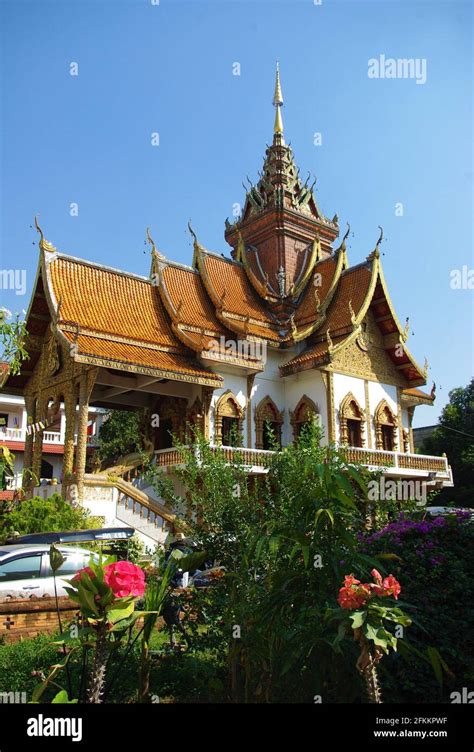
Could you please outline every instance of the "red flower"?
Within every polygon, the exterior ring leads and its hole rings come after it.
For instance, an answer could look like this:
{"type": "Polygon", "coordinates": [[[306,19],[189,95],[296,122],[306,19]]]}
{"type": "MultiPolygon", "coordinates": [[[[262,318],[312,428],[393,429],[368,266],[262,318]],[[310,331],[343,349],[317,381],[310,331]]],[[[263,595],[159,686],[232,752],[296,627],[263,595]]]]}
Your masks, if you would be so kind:
{"type": "Polygon", "coordinates": [[[371,584],[370,586],[377,596],[384,597],[393,596],[396,600],[401,590],[401,586],[394,576],[390,574],[389,576],[383,579],[377,569],[373,569],[371,574],[375,581],[375,584],[371,584]]]}
{"type": "Polygon", "coordinates": [[[115,596],[119,598],[132,595],[136,597],[142,596],[145,590],[145,573],[141,568],[127,561],[120,561],[104,566],[104,578],[106,583],[112,590],[115,596]]]}
{"type": "Polygon", "coordinates": [[[363,584],[352,575],[345,575],[344,586],[339,590],[338,601],[339,605],[343,608],[350,609],[356,609],[364,605],[370,596],[370,589],[369,585],[363,584]]]}
{"type": "Polygon", "coordinates": [[[401,591],[401,587],[399,583],[395,577],[391,574],[383,580],[383,586],[385,590],[385,595],[391,595],[397,600],[399,595],[401,591]]]}
{"type": "Polygon", "coordinates": [[[89,577],[94,578],[95,576],[94,572],[93,571],[90,567],[85,567],[77,572],[72,579],[72,581],[79,580],[80,580],[83,574],[85,573],[89,575],[89,577]]]}

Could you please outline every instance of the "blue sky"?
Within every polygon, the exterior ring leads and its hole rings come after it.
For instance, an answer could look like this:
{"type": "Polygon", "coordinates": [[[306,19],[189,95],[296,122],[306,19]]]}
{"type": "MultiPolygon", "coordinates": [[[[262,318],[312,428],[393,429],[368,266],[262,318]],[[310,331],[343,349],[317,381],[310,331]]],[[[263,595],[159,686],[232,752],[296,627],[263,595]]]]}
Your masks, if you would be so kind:
{"type": "Polygon", "coordinates": [[[144,253],[145,228],[149,224],[158,248],[170,258],[190,264],[193,252],[187,226],[189,218],[206,248],[229,253],[222,232],[234,203],[243,201],[242,179],[255,177],[272,136],[275,59],[279,58],[285,104],[283,111],[286,140],[290,140],[302,175],[317,175],[317,198],[322,210],[331,217],[337,212],[342,229],[349,219],[354,234],[349,243],[349,262],[358,263],[373,249],[380,225],[384,226],[383,265],[399,319],[411,318],[410,349],[422,365],[425,354],[438,387],[436,408],[417,408],[415,426],[434,423],[452,388],[468,383],[473,372],[473,290],[451,288],[451,270],[472,269],[472,2],[322,0],[321,6],[311,0],[215,2],[172,0],[107,0],[1,1],[1,162],[1,269],[26,269],[26,294],[0,290],[3,305],[14,311],[27,308],[37,262],[37,234],[32,225],[36,211],[46,236],[62,252],[147,275],[150,257],[144,253]],[[413,79],[370,79],[367,60],[380,57],[426,59],[428,81],[420,85],[413,79]],[[78,63],[78,76],[70,76],[70,63],[78,63]],[[314,133],[322,133],[322,145],[314,146],[314,133]],[[159,133],[159,146],[151,146],[152,133],[159,133]],[[78,203],[78,217],[69,214],[72,203],[78,203]],[[396,216],[396,203],[403,203],[403,216],[396,216]],[[234,63],[240,63],[240,76],[233,75],[234,63]]]}

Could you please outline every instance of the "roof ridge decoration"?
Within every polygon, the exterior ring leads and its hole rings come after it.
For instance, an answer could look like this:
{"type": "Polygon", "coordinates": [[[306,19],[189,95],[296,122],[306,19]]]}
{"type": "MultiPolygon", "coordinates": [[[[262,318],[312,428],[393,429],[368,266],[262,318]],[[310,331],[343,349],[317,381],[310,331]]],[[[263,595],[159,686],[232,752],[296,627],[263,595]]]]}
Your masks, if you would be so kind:
{"type": "Polygon", "coordinates": [[[157,250],[155,243],[151,235],[149,226],[147,226],[146,231],[146,241],[151,247],[151,256],[150,279],[154,282],[155,278],[158,273],[159,262],[165,260],[165,256],[157,250]]]}
{"type": "Polygon", "coordinates": [[[321,242],[319,233],[316,233],[315,239],[313,239],[310,258],[308,263],[300,279],[295,282],[290,290],[291,296],[296,300],[303,292],[310,278],[315,266],[321,255],[321,242]]]}
{"type": "Polygon", "coordinates": [[[38,214],[36,214],[34,218],[35,225],[36,229],[40,235],[39,247],[41,251],[44,251],[50,253],[57,253],[57,250],[53,244],[49,241],[45,239],[44,234],[38,222],[38,214]]]}
{"type": "Polygon", "coordinates": [[[237,253],[238,258],[242,263],[248,278],[255,291],[265,300],[270,297],[277,297],[270,292],[270,287],[267,274],[266,279],[262,282],[259,280],[251,268],[248,258],[246,246],[241,233],[240,229],[237,229],[238,240],[237,253]]]}
{"type": "MultiPolygon", "coordinates": [[[[314,294],[317,316],[313,322],[300,329],[297,334],[293,338],[295,342],[304,340],[319,329],[323,324],[327,316],[327,312],[337,290],[341,276],[347,262],[344,241],[350,229],[350,226],[344,237],[343,242],[334,253],[337,258],[336,265],[331,283],[328,292],[322,302],[319,297],[318,288],[314,286],[314,294]]],[[[317,264],[331,260],[331,257],[327,257],[315,263],[313,274],[317,269],[317,264]]],[[[297,308],[296,314],[299,312],[297,308]]]]}

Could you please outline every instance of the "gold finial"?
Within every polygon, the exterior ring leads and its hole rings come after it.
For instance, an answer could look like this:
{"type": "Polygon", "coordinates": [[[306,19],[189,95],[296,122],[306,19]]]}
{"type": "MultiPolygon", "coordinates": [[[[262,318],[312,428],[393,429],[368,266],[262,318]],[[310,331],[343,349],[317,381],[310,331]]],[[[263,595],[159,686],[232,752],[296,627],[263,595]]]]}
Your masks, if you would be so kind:
{"type": "Polygon", "coordinates": [[[380,257],[380,245],[383,239],[383,228],[380,226],[378,226],[380,231],[379,237],[376,243],[376,245],[373,251],[367,257],[367,261],[371,261],[374,259],[379,259],[380,257]]]}
{"type": "Polygon", "coordinates": [[[333,349],[333,343],[330,334],[330,332],[329,327],[326,332],[326,337],[328,345],[328,349],[331,350],[333,349]]]}
{"type": "Polygon", "coordinates": [[[277,60],[276,69],[276,73],[275,88],[273,100],[273,104],[276,108],[275,120],[274,127],[274,134],[283,134],[283,125],[281,113],[281,107],[283,104],[283,98],[280,80],[279,65],[277,60]]]}
{"type": "Polygon", "coordinates": [[[42,230],[38,222],[38,215],[35,215],[34,220],[36,229],[40,235],[40,247],[44,239],[44,235],[42,230]]]}
{"type": "Polygon", "coordinates": [[[40,250],[45,250],[51,252],[55,252],[56,250],[52,243],[51,243],[45,239],[44,234],[38,222],[38,215],[35,215],[35,226],[40,236],[39,246],[40,250]]]}
{"type": "Polygon", "coordinates": [[[429,368],[429,364],[428,360],[425,355],[425,357],[423,369],[423,373],[425,380],[427,377],[429,368]]]}
{"type": "Polygon", "coordinates": [[[154,242],[150,234],[150,229],[147,225],[146,232],[147,241],[152,247],[152,254],[156,252],[156,247],[154,242]]]}
{"type": "Polygon", "coordinates": [[[188,223],[188,227],[189,231],[193,238],[194,243],[195,247],[197,245],[199,245],[198,242],[197,236],[191,225],[191,220],[189,220],[188,223]]]}
{"type": "Polygon", "coordinates": [[[165,259],[165,256],[157,250],[155,243],[150,233],[150,229],[148,226],[146,229],[146,235],[147,241],[151,246],[151,251],[152,257],[157,257],[160,259],[165,259]]]}
{"type": "Polygon", "coordinates": [[[404,341],[406,341],[408,337],[409,333],[410,324],[409,317],[406,317],[405,325],[404,329],[403,334],[404,341]]]}
{"type": "Polygon", "coordinates": [[[378,226],[379,230],[380,230],[380,234],[378,239],[377,242],[376,246],[379,246],[381,243],[383,239],[383,228],[380,226],[378,226]]]}

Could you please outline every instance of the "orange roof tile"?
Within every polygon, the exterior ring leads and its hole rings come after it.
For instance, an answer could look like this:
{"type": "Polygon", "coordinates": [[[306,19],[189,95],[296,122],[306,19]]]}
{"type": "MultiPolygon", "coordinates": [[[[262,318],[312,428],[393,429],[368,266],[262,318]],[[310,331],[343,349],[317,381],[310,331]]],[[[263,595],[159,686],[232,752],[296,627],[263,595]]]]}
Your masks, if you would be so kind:
{"type": "Polygon", "coordinates": [[[162,293],[168,296],[175,310],[180,307],[177,323],[181,323],[186,326],[190,326],[202,328],[220,333],[225,333],[225,329],[215,314],[215,310],[206,293],[199,273],[189,269],[168,264],[163,270],[162,276],[165,288],[162,293]]]}
{"type": "MultiPolygon", "coordinates": [[[[203,253],[203,261],[211,286],[220,300],[225,293],[223,309],[228,312],[242,316],[248,315],[258,320],[267,322],[274,326],[276,322],[261,302],[247,278],[245,270],[242,265],[228,261],[208,253],[203,253]]],[[[212,291],[208,289],[208,293],[212,296],[212,291]]]]}
{"type": "Polygon", "coordinates": [[[367,296],[372,275],[371,263],[365,263],[343,272],[341,276],[334,296],[329,307],[326,320],[322,323],[322,329],[326,330],[329,329],[331,334],[341,329],[352,326],[349,302],[351,302],[353,311],[357,315],[362,307],[367,296]]]}
{"type": "Polygon", "coordinates": [[[337,266],[337,259],[333,256],[325,259],[317,263],[304,291],[295,316],[295,323],[300,326],[314,321],[319,317],[316,309],[315,290],[317,290],[320,303],[322,307],[333,282],[337,266]],[[321,282],[319,286],[314,285],[316,280],[321,282]],[[322,278],[317,277],[318,273],[322,278]]]}
{"type": "Polygon", "coordinates": [[[172,332],[157,290],[148,280],[139,278],[67,257],[58,255],[49,265],[49,273],[56,301],[61,301],[60,320],[79,324],[80,328],[168,346],[176,345],[177,341],[172,332]]]}

